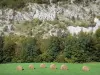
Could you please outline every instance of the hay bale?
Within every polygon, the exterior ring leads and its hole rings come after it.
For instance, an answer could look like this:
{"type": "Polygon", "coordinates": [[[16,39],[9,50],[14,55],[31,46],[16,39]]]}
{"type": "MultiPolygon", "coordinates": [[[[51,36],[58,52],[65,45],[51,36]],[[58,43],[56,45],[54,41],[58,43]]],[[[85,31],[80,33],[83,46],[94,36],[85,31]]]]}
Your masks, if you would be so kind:
{"type": "Polygon", "coordinates": [[[54,70],[55,68],[56,70],[56,65],[55,64],[51,64],[50,67],[50,69],[54,70]]]}
{"type": "Polygon", "coordinates": [[[34,69],[34,67],[31,63],[29,66],[30,69],[34,69]]]}
{"type": "Polygon", "coordinates": [[[60,69],[63,70],[68,70],[68,67],[67,66],[63,64],[64,65],[61,65],[60,69]]]}
{"type": "Polygon", "coordinates": [[[20,65],[15,68],[19,71],[20,71],[24,70],[22,66],[20,66],[20,65]]]}
{"type": "Polygon", "coordinates": [[[41,65],[40,63],[40,68],[46,68],[46,66],[43,62],[41,65]]]}
{"type": "Polygon", "coordinates": [[[83,66],[82,69],[84,71],[89,71],[90,70],[89,67],[85,66],[83,66]]]}

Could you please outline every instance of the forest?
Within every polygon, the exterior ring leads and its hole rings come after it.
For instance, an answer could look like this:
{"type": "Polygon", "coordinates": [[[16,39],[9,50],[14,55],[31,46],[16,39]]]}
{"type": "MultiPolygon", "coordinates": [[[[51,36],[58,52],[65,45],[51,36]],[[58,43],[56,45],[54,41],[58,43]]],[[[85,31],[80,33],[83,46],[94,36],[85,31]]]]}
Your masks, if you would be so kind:
{"type": "Polygon", "coordinates": [[[10,62],[15,63],[34,62],[62,62],[75,63],[92,62],[100,62],[100,27],[96,32],[95,34],[91,33],[85,33],[81,31],[78,35],[71,36],[73,35],[69,34],[66,36],[61,37],[57,37],[53,36],[47,39],[43,39],[37,36],[35,37],[16,36],[14,35],[5,36],[1,35],[0,38],[0,63],[8,63],[10,62]]]}

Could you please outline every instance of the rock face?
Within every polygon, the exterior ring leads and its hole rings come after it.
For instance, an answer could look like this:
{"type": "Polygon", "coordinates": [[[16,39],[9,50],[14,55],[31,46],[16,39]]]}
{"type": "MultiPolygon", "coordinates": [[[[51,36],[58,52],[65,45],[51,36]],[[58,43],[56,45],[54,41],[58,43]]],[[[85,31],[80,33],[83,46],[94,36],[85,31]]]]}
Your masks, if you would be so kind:
{"type": "MultiPolygon", "coordinates": [[[[43,21],[43,22],[46,21],[52,21],[56,20],[56,19],[60,21],[65,20],[65,21],[78,20],[88,21],[92,19],[90,18],[94,18],[94,14],[95,16],[99,16],[100,15],[99,11],[100,13],[100,5],[99,7],[100,1],[96,1],[95,3],[91,3],[86,6],[83,6],[79,4],[80,5],[77,5],[72,2],[72,4],[68,4],[61,2],[60,2],[56,4],[48,4],[50,5],[44,4],[39,4],[33,3],[35,4],[29,3],[25,6],[27,7],[25,7],[19,11],[18,10],[14,10],[9,8],[4,9],[0,9],[0,31],[3,31],[4,27],[7,26],[8,26],[8,30],[9,32],[13,32],[14,31],[10,28],[15,26],[13,26],[13,25],[22,23],[26,21],[30,21],[36,18],[43,21]]],[[[77,26],[77,27],[70,26],[65,29],[65,30],[57,28],[56,29],[54,28],[49,29],[48,33],[45,33],[43,37],[44,38],[49,35],[52,36],[57,36],[61,34],[59,33],[63,34],[61,33],[65,34],[65,32],[67,29],[70,33],[75,34],[73,33],[78,34],[82,29],[85,32],[89,32],[93,30],[93,32],[95,32],[97,28],[98,29],[100,23],[98,20],[98,24],[96,21],[97,25],[94,28],[90,27],[86,28],[77,26]]],[[[16,34],[19,32],[14,33],[16,34]]]]}
{"type": "Polygon", "coordinates": [[[100,26],[100,21],[98,19],[96,22],[96,26],[94,27],[87,27],[89,28],[81,27],[77,26],[77,27],[72,26],[68,26],[67,28],[68,30],[72,35],[77,34],[81,31],[85,32],[89,32],[87,33],[91,32],[95,33],[96,31],[100,26]]]}
{"type": "Polygon", "coordinates": [[[56,18],[60,20],[65,19],[70,20],[74,18],[77,19],[85,20],[89,20],[91,17],[91,16],[95,15],[98,16],[100,15],[99,11],[100,12],[99,8],[100,9],[99,5],[90,3],[87,7],[83,7],[82,5],[69,4],[59,3],[57,4],[59,5],[55,4],[48,5],[44,4],[37,4],[33,3],[35,4],[28,3],[30,4],[26,4],[28,5],[20,11],[15,10],[15,11],[12,9],[0,9],[0,24],[2,20],[2,18],[4,18],[3,22],[5,20],[6,22],[4,23],[10,23],[11,20],[14,20],[15,22],[19,22],[19,23],[23,21],[29,21],[35,18],[37,18],[41,20],[52,20],[56,19],[56,18]]]}

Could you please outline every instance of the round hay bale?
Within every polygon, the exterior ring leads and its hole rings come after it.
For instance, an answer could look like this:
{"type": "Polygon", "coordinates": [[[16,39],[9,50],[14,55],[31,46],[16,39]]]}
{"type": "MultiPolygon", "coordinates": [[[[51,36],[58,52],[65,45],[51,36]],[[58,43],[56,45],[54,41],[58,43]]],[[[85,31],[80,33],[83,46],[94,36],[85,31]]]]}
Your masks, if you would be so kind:
{"type": "Polygon", "coordinates": [[[63,64],[64,65],[61,65],[60,69],[63,70],[68,70],[68,67],[67,66],[63,64]]]}
{"type": "Polygon", "coordinates": [[[90,70],[89,67],[85,66],[83,66],[82,69],[84,71],[89,71],[90,70]]]}
{"type": "Polygon", "coordinates": [[[55,68],[56,70],[56,65],[55,64],[51,64],[50,67],[50,69],[54,70],[55,68]]]}
{"type": "Polygon", "coordinates": [[[18,65],[16,69],[19,71],[22,71],[23,69],[23,67],[19,65],[19,67],[18,65]]]}
{"type": "Polygon", "coordinates": [[[43,62],[41,65],[40,63],[40,68],[46,68],[46,66],[43,62]]]}
{"type": "Polygon", "coordinates": [[[32,64],[30,65],[29,66],[30,69],[34,69],[34,67],[32,64]]]}

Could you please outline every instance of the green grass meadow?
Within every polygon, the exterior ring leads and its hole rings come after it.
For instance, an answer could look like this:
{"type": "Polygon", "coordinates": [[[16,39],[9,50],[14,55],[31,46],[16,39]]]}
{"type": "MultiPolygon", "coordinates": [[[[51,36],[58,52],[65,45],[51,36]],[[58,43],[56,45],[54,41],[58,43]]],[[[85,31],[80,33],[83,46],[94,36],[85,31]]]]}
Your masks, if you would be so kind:
{"type": "Polygon", "coordinates": [[[71,64],[73,63],[55,63],[57,67],[57,69],[55,70],[51,70],[49,67],[51,63],[45,63],[47,68],[42,69],[41,67],[40,69],[40,64],[42,63],[10,63],[6,64],[0,64],[0,75],[100,75],[100,63],[87,63],[81,64],[77,63],[71,64]],[[60,66],[63,64],[66,64],[67,65],[69,70],[60,70],[60,66]],[[82,66],[88,66],[90,69],[90,71],[86,72],[82,71],[82,66]],[[23,66],[24,70],[22,71],[18,71],[17,72],[16,67],[19,65],[23,66]],[[31,64],[32,64],[36,67],[35,68],[34,70],[31,70],[27,67],[31,64]]]}

